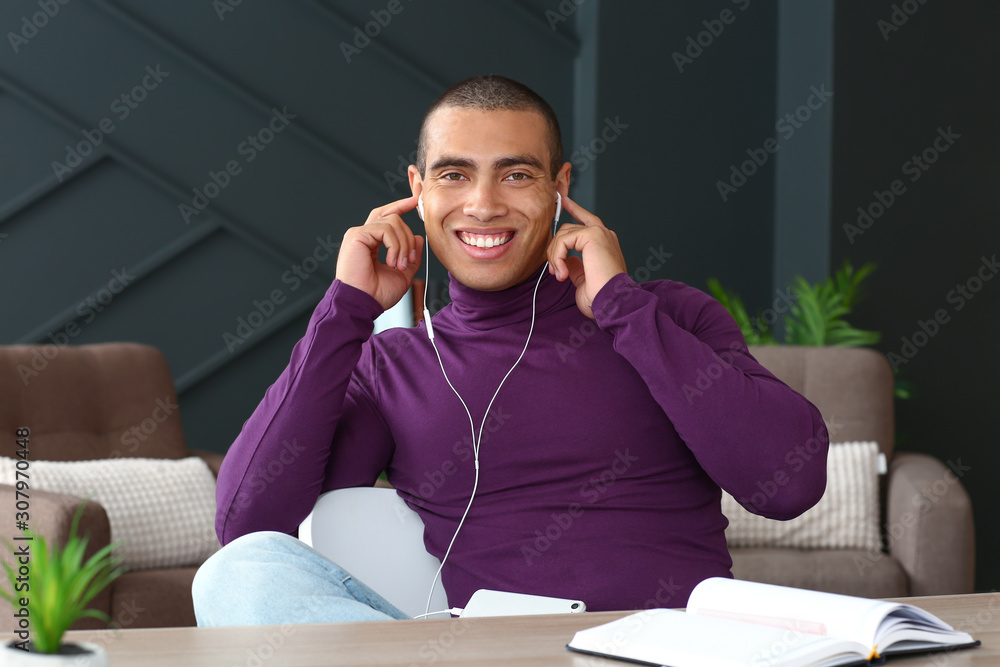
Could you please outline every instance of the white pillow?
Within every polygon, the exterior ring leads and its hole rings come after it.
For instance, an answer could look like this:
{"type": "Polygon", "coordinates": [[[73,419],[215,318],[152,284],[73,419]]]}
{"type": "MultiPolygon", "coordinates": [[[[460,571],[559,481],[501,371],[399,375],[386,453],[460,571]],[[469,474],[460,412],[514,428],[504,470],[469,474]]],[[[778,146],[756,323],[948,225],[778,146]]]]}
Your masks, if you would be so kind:
{"type": "MultiPolygon", "coordinates": [[[[738,504],[732,496],[723,491],[722,510],[730,522],[725,534],[729,547],[763,547],[869,549],[880,544],[879,519],[878,445],[874,442],[846,442],[831,445],[829,449],[826,492],[819,502],[800,516],[788,521],[778,521],[752,514],[738,504]]],[[[795,472],[786,471],[790,477],[795,472]]]]}
{"type": "MultiPolygon", "coordinates": [[[[97,501],[105,510],[109,520],[112,541],[124,542],[118,551],[128,569],[168,568],[198,565],[220,548],[214,529],[216,480],[208,465],[197,456],[178,460],[138,458],[123,458],[73,462],[31,461],[27,471],[29,488],[72,495],[97,501]]],[[[0,484],[15,484],[15,459],[0,456],[0,484]]]]}

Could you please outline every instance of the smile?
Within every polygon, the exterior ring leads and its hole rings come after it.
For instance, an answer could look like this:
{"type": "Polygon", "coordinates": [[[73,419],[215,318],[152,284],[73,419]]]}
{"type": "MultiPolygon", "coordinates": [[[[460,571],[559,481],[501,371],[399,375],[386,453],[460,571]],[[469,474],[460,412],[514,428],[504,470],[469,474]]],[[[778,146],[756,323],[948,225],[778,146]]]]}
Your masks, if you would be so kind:
{"type": "Polygon", "coordinates": [[[470,246],[486,249],[504,245],[510,241],[514,234],[513,232],[506,232],[495,234],[488,234],[464,232],[458,232],[457,234],[462,242],[470,246]]]}

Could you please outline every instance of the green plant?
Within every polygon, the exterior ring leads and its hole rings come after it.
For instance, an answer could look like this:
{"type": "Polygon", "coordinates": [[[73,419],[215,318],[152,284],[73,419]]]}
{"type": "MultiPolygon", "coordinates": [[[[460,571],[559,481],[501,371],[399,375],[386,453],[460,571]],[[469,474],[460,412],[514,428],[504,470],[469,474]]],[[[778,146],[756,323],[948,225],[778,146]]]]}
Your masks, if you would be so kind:
{"type": "Polygon", "coordinates": [[[707,282],[711,294],[734,318],[748,344],[754,345],[775,344],[776,342],[770,330],[763,321],[760,310],[753,319],[748,313],[740,297],[733,292],[727,292],[716,278],[710,278],[707,282]]]}
{"type": "MultiPolygon", "coordinates": [[[[813,286],[801,276],[796,276],[790,290],[792,297],[788,315],[784,319],[784,344],[818,346],[824,345],[843,346],[875,345],[881,337],[878,332],[861,330],[851,326],[845,319],[859,299],[861,283],[877,267],[869,262],[856,272],[846,259],[843,266],[832,276],[813,286]]],[[[759,310],[755,317],[750,317],[740,297],[724,289],[717,279],[708,280],[709,291],[733,316],[749,344],[777,344],[776,340],[759,310]]]]}
{"type": "MultiPolygon", "coordinates": [[[[113,551],[121,544],[117,542],[104,547],[84,561],[89,535],[81,537],[76,533],[84,505],[81,504],[72,521],[68,541],[64,547],[49,542],[43,536],[24,531],[30,551],[26,586],[18,587],[18,571],[7,563],[3,563],[10,586],[10,591],[0,588],[0,595],[16,609],[20,606],[19,598],[27,597],[30,602],[30,626],[32,630],[32,644],[39,653],[58,653],[63,635],[74,622],[83,617],[98,618],[110,623],[111,619],[102,611],[86,608],[92,599],[123,572],[122,559],[113,551]]],[[[8,541],[8,547],[15,552],[14,548],[8,541]]]]}

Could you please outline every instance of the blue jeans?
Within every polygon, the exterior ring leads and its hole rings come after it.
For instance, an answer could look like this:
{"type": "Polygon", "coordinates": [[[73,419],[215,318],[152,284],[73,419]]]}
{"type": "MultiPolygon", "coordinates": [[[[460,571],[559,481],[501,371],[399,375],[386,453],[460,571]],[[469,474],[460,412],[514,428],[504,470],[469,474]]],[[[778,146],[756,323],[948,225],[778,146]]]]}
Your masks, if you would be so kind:
{"type": "Polygon", "coordinates": [[[197,626],[277,625],[291,623],[318,623],[405,619],[410,618],[368,587],[300,540],[280,532],[258,532],[242,536],[224,547],[205,562],[196,573],[192,588],[197,626]]]}

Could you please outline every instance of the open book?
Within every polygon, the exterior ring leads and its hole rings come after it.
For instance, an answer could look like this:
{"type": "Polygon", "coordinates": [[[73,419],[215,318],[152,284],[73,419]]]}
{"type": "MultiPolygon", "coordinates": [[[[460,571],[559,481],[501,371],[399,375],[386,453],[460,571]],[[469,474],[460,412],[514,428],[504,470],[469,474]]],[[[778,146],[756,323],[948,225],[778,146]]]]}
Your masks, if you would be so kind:
{"type": "Polygon", "coordinates": [[[710,578],[697,585],[691,594],[686,611],[651,609],[577,633],[567,647],[571,650],[647,664],[675,667],[760,667],[803,666],[827,667],[876,663],[884,656],[976,646],[980,644],[967,633],[957,631],[934,615],[912,605],[721,578],[710,578]]]}

